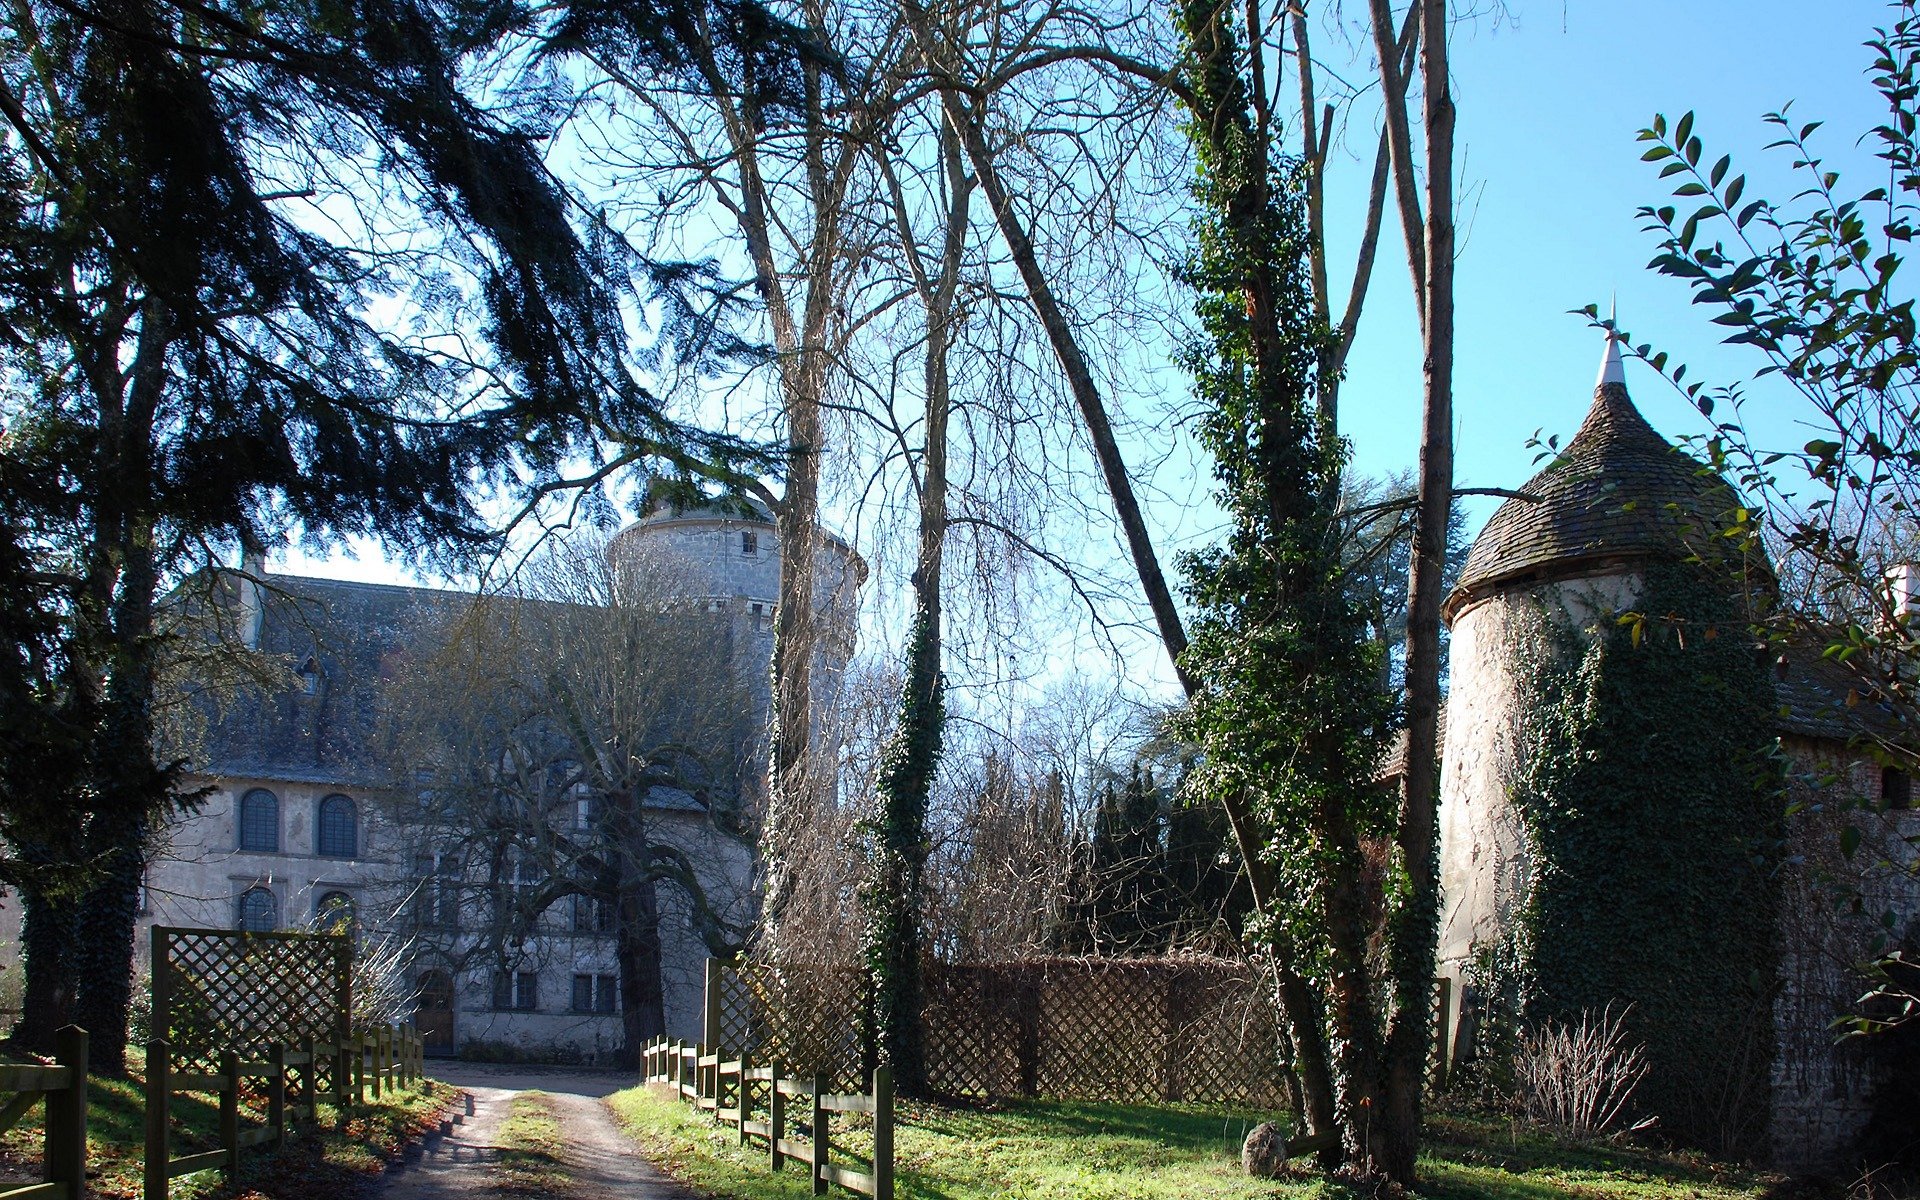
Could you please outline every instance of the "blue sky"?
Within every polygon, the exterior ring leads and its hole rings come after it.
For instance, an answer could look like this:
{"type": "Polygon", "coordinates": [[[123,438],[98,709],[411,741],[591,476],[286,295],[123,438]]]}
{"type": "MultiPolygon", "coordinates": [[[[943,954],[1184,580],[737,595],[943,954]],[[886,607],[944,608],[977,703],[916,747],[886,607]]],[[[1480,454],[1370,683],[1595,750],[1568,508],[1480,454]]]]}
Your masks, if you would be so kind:
{"type": "MultiPolygon", "coordinates": [[[[1686,0],[1548,4],[1519,1],[1510,19],[1480,19],[1461,28],[1453,44],[1462,238],[1457,277],[1456,474],[1461,486],[1518,486],[1535,468],[1526,442],[1535,430],[1570,435],[1589,404],[1601,351],[1597,335],[1568,310],[1617,295],[1621,326],[1676,353],[1698,375],[1719,382],[1749,373],[1757,362],[1724,346],[1681,285],[1645,270],[1655,244],[1633,215],[1640,206],[1665,202],[1666,191],[1634,136],[1659,111],[1674,119],[1690,108],[1710,153],[1728,152],[1753,179],[1747,195],[1785,199],[1783,156],[1760,154],[1772,135],[1760,117],[1792,100],[1796,118],[1830,122],[1816,137],[1833,165],[1862,167],[1872,159],[1854,141],[1882,115],[1863,70],[1871,58],[1861,44],[1890,13],[1884,5],[1856,0],[1820,4],[1686,0]]],[[[1376,273],[1341,404],[1358,469],[1374,474],[1413,464],[1417,456],[1420,356],[1403,253],[1395,227],[1376,273]]],[[[1630,389],[1646,417],[1670,438],[1703,430],[1699,416],[1643,365],[1628,363],[1630,389]]],[[[1475,529],[1497,501],[1469,500],[1475,529]]],[[[1778,422],[1787,406],[1757,414],[1778,422]]],[[[1865,174],[1849,172],[1858,190],[1868,186],[1865,174]]]]}
{"type": "MultiPolygon", "coordinates": [[[[1818,144],[1859,190],[1871,159],[1854,141],[1882,115],[1863,70],[1870,58],[1860,44],[1891,11],[1878,2],[1795,3],[1692,0],[1540,3],[1512,0],[1500,15],[1467,19],[1452,42],[1461,243],[1457,269],[1456,477],[1461,486],[1517,486],[1534,471],[1533,433],[1570,435],[1589,403],[1601,347],[1597,334],[1567,310],[1617,297],[1621,325],[1691,363],[1694,376],[1720,382],[1745,376],[1758,364],[1724,347],[1682,287],[1645,269],[1655,247],[1634,213],[1668,194],[1634,136],[1658,112],[1697,111],[1697,129],[1713,156],[1728,150],[1753,179],[1747,195],[1786,198],[1785,157],[1760,152],[1772,135],[1760,117],[1792,100],[1797,119],[1829,121],[1818,144]]],[[[1418,449],[1421,359],[1399,226],[1389,210],[1366,310],[1342,395],[1342,422],[1361,473],[1382,474],[1413,467],[1418,449]]],[[[1363,186],[1377,128],[1363,111],[1330,166],[1329,221],[1336,289],[1343,287],[1364,210],[1363,186]]],[[[1165,557],[1208,536],[1206,512],[1181,503],[1205,492],[1208,482],[1189,456],[1167,458],[1147,491],[1170,498],[1151,507],[1165,557]]],[[[1673,437],[1702,431],[1703,421],[1649,370],[1629,363],[1629,385],[1653,425],[1673,437]]],[[[363,548],[359,561],[288,556],[291,569],[382,581],[406,575],[363,548]]],[[[1778,441],[1797,446],[1787,404],[1764,405],[1755,410],[1778,441]]],[[[1337,39],[1322,32],[1318,48],[1328,67],[1365,80],[1366,60],[1342,67],[1337,39]]],[[[1129,663],[1128,674],[1165,676],[1157,649],[1149,644],[1129,663]]],[[[1471,498],[1469,527],[1477,530],[1497,501],[1471,498]]],[[[1184,380],[1169,370],[1154,385],[1185,389],[1184,380]]]]}

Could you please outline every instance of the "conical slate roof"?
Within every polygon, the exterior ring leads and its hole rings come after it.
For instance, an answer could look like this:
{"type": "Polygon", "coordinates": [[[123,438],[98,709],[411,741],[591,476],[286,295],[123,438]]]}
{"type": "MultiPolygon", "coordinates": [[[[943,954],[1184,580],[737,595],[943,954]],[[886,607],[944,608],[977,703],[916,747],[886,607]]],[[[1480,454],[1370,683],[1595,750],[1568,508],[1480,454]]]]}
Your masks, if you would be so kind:
{"type": "Polygon", "coordinates": [[[1627,394],[1617,340],[1610,336],[1593,404],[1580,428],[1555,460],[1520,489],[1524,496],[1503,502],[1476,539],[1445,609],[1448,619],[1471,603],[1503,587],[1550,579],[1576,577],[1639,559],[1681,561],[1697,555],[1717,556],[1728,543],[1714,534],[1738,499],[1724,480],[1662,438],[1637,411],[1627,394]]]}

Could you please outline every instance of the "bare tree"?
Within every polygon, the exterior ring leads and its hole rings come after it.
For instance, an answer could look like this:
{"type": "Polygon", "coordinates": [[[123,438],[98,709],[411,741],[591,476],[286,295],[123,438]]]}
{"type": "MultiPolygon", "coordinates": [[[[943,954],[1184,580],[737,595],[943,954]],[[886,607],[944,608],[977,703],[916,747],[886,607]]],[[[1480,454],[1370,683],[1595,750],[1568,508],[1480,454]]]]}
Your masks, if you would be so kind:
{"type": "Polygon", "coordinates": [[[1421,38],[1421,85],[1424,144],[1425,212],[1409,200],[1414,164],[1406,110],[1406,88],[1389,0],[1372,0],[1370,9],[1410,268],[1422,320],[1424,385],[1418,504],[1413,528],[1406,644],[1406,752],[1398,846],[1407,873],[1410,898],[1399,918],[1404,927],[1394,941],[1403,961],[1395,974],[1400,987],[1387,1044],[1386,1142],[1397,1156],[1386,1168],[1399,1179],[1412,1178],[1426,1062],[1432,1039],[1430,996],[1438,917],[1438,721],[1441,681],[1440,632],[1449,528],[1453,504],[1452,367],[1454,326],[1453,107],[1448,73],[1446,0],[1413,0],[1407,18],[1418,12],[1421,38]]]}
{"type": "Polygon", "coordinates": [[[420,791],[400,800],[391,816],[421,869],[402,885],[399,907],[421,945],[457,964],[508,970],[546,955],[568,935],[612,940],[628,1056],[665,1029],[660,884],[671,886],[705,952],[726,957],[743,947],[751,924],[749,822],[739,806],[742,782],[759,768],[747,673],[757,666],[746,613],[715,612],[683,582],[691,573],[660,547],[578,534],[551,542],[519,575],[513,592],[481,597],[435,638],[439,647],[413,661],[395,685],[389,720],[394,759],[420,765],[420,791]]]}

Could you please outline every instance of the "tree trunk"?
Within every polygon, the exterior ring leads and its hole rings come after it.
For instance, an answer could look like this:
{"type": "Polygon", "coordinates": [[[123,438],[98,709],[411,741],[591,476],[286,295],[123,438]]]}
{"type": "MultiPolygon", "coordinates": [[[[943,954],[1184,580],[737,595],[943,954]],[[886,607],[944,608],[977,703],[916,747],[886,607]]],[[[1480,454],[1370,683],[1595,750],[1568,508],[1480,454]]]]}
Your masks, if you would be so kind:
{"type": "Polygon", "coordinates": [[[115,1078],[124,1075],[135,927],[148,836],[169,811],[176,767],[156,765],[153,729],[154,609],[159,578],[155,547],[155,519],[144,505],[156,493],[152,479],[156,415],[167,381],[165,358],[171,335],[170,316],[160,304],[150,301],[142,307],[142,325],[124,396],[102,396],[103,432],[88,569],[88,603],[103,620],[99,658],[90,673],[102,689],[104,706],[91,757],[98,789],[87,829],[87,850],[103,872],[80,902],[75,1020],[89,1030],[89,1068],[115,1078]]]}
{"type": "Polygon", "coordinates": [[[926,429],[920,476],[919,547],[913,578],[915,610],[896,725],[875,787],[881,803],[877,870],[869,882],[871,919],[866,935],[872,988],[869,1057],[892,1067],[898,1089],[908,1095],[925,1095],[923,942],[920,919],[923,871],[928,851],[926,820],[932,783],[941,752],[944,703],[942,660],[942,577],[948,518],[948,434],[951,410],[949,356],[955,336],[954,307],[966,241],[972,181],[967,178],[957,136],[950,123],[942,128],[940,151],[950,199],[937,274],[927,272],[899,182],[884,162],[901,242],[926,314],[927,342],[923,365],[926,429]]]}
{"type": "Polygon", "coordinates": [[[656,883],[644,876],[625,880],[618,893],[615,912],[616,948],[624,1043],[620,1065],[630,1068],[638,1062],[640,1050],[649,1039],[666,1035],[662,967],[662,949],[656,883]]]}
{"type": "Polygon", "coordinates": [[[1395,984],[1395,1014],[1389,1037],[1384,1166],[1391,1177],[1404,1184],[1413,1183],[1425,1066],[1433,1035],[1431,1003],[1437,936],[1437,719],[1439,704],[1439,640],[1448,526],[1453,497],[1452,396],[1454,226],[1452,216],[1452,162],[1454,111],[1449,88],[1445,0],[1418,0],[1422,9],[1422,77],[1426,150],[1424,314],[1425,381],[1419,491],[1411,560],[1407,648],[1407,751],[1399,848],[1408,878],[1408,894],[1390,937],[1390,962],[1395,984]]]}
{"type": "Polygon", "coordinates": [[[614,923],[624,1043],[621,1066],[635,1066],[646,1040],[666,1034],[662,954],[657,888],[652,871],[643,810],[644,798],[634,789],[624,789],[608,797],[608,830],[615,859],[614,923]]]}
{"type": "Polygon", "coordinates": [[[77,904],[64,898],[23,890],[21,897],[23,916],[21,943],[23,953],[24,983],[21,1018],[10,1039],[22,1049],[38,1054],[50,1054],[54,1048],[54,1032],[71,1021],[76,978],[73,952],[77,945],[77,904]]]}

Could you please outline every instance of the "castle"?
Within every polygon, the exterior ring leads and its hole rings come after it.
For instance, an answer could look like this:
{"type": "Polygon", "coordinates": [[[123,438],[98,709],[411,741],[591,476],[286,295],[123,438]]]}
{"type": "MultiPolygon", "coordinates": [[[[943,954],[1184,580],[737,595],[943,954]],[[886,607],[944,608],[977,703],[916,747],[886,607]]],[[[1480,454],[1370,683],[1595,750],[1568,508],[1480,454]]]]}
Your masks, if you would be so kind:
{"type": "MultiPolygon", "coordinates": [[[[559,902],[542,914],[511,962],[492,962],[475,948],[487,931],[485,866],[444,854],[402,817],[409,794],[431,784],[432,764],[399,760],[383,729],[402,669],[418,664],[424,647],[445,642],[480,599],[468,593],[267,573],[257,560],[223,579],[224,634],[286,667],[273,687],[248,687],[213,708],[187,751],[193,768],[184,788],[208,790],[199,805],[164,832],[144,881],[137,946],[143,954],[150,925],[276,930],[352,924],[364,953],[382,941],[403,947],[402,984],[418,1000],[418,1023],[430,1048],[612,1061],[623,1042],[613,924],[600,904],[559,902]]],[[[654,572],[670,572],[691,657],[738,708],[707,740],[723,743],[689,748],[714,769],[704,786],[651,786],[642,800],[649,839],[678,850],[693,867],[705,900],[738,928],[753,918],[756,859],[741,813],[764,775],[770,660],[782,562],[772,514],[761,506],[733,502],[655,504],[606,544],[610,561],[650,557],[654,572]]],[[[826,705],[854,648],[854,618],[866,566],[844,542],[828,536],[817,550],[815,690],[826,705]]],[[[680,889],[661,884],[658,925],[667,1035],[699,1037],[704,960],[713,950],[680,889]]],[[[552,601],[493,597],[486,603],[539,620],[552,601]]]]}

